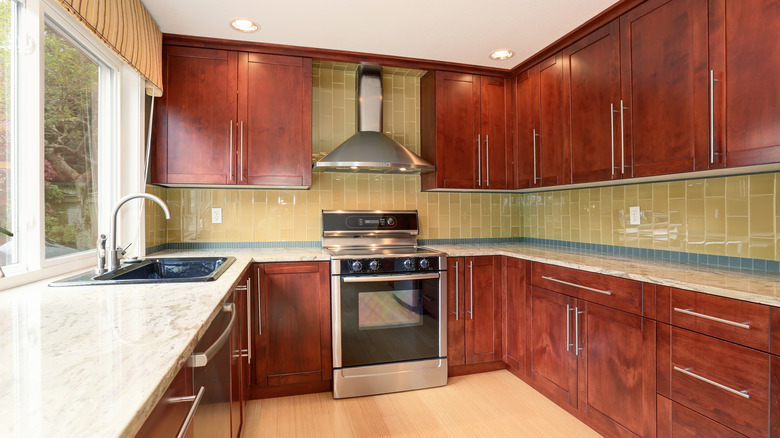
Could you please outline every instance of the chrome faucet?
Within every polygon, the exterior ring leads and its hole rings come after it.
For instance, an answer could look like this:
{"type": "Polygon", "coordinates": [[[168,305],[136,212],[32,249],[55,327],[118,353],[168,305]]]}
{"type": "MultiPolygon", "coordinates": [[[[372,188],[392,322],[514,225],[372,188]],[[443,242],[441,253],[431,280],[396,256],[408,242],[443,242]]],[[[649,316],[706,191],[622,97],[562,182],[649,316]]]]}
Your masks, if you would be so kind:
{"type": "MultiPolygon", "coordinates": [[[[138,193],[128,195],[120,199],[114,206],[112,210],[110,224],[110,230],[108,242],[108,248],[105,254],[103,262],[107,262],[107,270],[112,271],[119,268],[119,252],[122,249],[117,247],[116,238],[116,225],[118,213],[122,205],[131,200],[141,198],[148,199],[156,202],[165,211],[166,219],[170,219],[170,211],[166,203],[157,196],[145,193],[138,193]]],[[[98,266],[96,271],[101,269],[100,247],[98,250],[98,266]]]]}

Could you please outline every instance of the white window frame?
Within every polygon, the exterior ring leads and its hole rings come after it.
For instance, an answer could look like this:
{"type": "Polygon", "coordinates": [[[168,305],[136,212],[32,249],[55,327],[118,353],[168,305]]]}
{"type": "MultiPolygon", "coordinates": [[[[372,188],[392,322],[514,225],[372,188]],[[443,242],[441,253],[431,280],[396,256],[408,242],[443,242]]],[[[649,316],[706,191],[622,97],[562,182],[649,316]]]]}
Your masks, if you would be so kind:
{"type": "MultiPolygon", "coordinates": [[[[54,0],[25,0],[19,18],[18,95],[16,116],[18,145],[17,166],[19,177],[17,187],[18,238],[20,249],[18,263],[2,267],[7,277],[0,281],[0,290],[67,273],[74,273],[95,267],[96,253],[92,250],[50,259],[45,258],[43,220],[45,216],[43,174],[44,170],[43,149],[44,75],[43,34],[46,23],[101,64],[107,66],[112,72],[101,71],[99,97],[98,211],[97,216],[99,232],[108,234],[110,209],[123,193],[143,191],[143,104],[145,84],[144,79],[88,29],[54,0]]],[[[138,227],[143,211],[143,204],[138,202],[123,208],[120,235],[126,240],[118,239],[118,243],[134,243],[134,254],[143,255],[143,226],[138,227]]]]}

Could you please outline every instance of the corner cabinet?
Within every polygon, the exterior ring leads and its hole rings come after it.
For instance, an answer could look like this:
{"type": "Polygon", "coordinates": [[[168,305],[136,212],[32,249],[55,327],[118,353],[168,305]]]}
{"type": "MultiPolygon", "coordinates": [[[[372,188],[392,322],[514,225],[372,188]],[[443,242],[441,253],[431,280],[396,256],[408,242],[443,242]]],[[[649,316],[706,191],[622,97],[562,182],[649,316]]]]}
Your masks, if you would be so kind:
{"type": "Polygon", "coordinates": [[[500,365],[497,369],[503,369],[502,334],[501,269],[501,258],[492,256],[480,256],[478,257],[451,257],[447,259],[448,339],[448,365],[450,369],[450,375],[455,375],[488,370],[494,365],[500,365]]]}
{"type": "Polygon", "coordinates": [[[153,131],[152,183],[164,185],[218,185],[311,186],[311,125],[312,59],[182,46],[163,46],[163,83],[165,92],[157,102],[154,114],[153,131]]]}
{"type": "Polygon", "coordinates": [[[435,165],[436,171],[421,176],[422,189],[488,189],[499,190],[508,188],[508,176],[511,172],[511,139],[508,133],[507,114],[510,109],[510,88],[504,78],[437,71],[431,71],[421,79],[421,156],[435,165]]]}
{"type": "Polygon", "coordinates": [[[251,398],[262,398],[330,390],[333,373],[332,368],[330,290],[329,262],[296,262],[292,263],[269,263],[256,265],[255,276],[257,287],[251,296],[253,300],[252,339],[254,350],[250,391],[251,398]]]}

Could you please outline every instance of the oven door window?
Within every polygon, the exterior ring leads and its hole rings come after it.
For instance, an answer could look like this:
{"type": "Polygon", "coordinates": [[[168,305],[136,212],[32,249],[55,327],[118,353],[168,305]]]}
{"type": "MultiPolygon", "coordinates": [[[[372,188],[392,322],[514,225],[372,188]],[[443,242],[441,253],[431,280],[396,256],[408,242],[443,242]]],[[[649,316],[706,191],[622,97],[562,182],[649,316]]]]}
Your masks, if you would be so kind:
{"type": "Polygon", "coordinates": [[[341,331],[342,367],[358,366],[435,358],[439,356],[439,306],[438,279],[373,282],[341,282],[341,331]]]}

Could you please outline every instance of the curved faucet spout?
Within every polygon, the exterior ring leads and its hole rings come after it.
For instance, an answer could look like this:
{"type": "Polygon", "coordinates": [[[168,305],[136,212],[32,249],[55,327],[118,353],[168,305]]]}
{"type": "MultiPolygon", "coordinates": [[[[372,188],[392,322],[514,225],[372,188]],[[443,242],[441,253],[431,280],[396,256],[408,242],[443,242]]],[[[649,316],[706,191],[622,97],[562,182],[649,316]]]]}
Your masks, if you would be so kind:
{"type": "Polygon", "coordinates": [[[127,202],[133,199],[148,199],[158,203],[165,213],[166,219],[170,219],[170,211],[166,203],[161,199],[154,195],[146,193],[138,193],[128,195],[120,199],[114,206],[111,213],[107,257],[107,270],[112,271],[119,267],[119,259],[116,241],[116,225],[118,213],[121,207],[127,202]]]}

